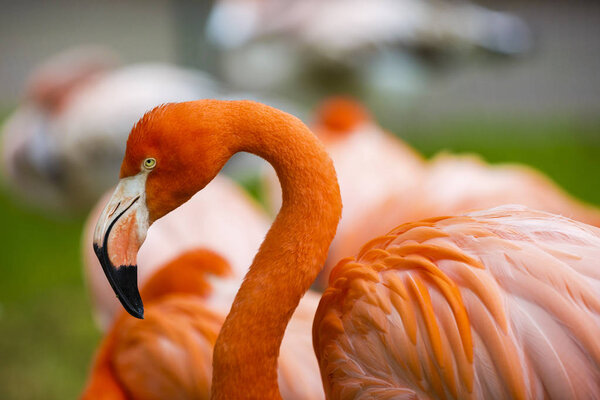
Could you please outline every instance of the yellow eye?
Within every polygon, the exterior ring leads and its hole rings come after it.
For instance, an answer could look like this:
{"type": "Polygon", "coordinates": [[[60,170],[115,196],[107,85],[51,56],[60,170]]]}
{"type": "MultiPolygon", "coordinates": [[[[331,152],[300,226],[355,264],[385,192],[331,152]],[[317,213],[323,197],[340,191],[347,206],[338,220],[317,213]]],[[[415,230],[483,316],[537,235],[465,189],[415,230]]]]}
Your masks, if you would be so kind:
{"type": "Polygon", "coordinates": [[[152,158],[148,158],[144,160],[143,165],[145,169],[149,170],[153,169],[156,165],[156,159],[152,158]]]}

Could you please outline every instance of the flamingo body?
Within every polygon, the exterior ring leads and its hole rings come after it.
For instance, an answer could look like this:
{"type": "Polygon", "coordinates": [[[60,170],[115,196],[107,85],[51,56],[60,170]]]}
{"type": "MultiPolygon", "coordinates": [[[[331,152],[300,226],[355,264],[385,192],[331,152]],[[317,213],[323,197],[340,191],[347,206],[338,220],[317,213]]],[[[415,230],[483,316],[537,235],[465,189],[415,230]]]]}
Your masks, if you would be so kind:
{"type": "Polygon", "coordinates": [[[540,172],[526,165],[512,164],[490,165],[474,155],[463,156],[440,154],[429,163],[427,180],[424,184],[424,189],[428,194],[427,203],[440,215],[459,210],[466,210],[493,207],[498,205],[515,203],[561,215],[593,225],[600,226],[600,211],[579,201],[567,193],[549,178],[540,172]]]}
{"type": "Polygon", "coordinates": [[[314,323],[314,343],[327,396],[333,399],[398,398],[554,398],[559,399],[594,398],[600,396],[600,298],[600,271],[596,267],[600,254],[600,230],[562,217],[517,206],[504,206],[454,217],[441,217],[405,224],[367,243],[356,257],[343,260],[332,271],[329,287],[323,295],[314,323]]]}

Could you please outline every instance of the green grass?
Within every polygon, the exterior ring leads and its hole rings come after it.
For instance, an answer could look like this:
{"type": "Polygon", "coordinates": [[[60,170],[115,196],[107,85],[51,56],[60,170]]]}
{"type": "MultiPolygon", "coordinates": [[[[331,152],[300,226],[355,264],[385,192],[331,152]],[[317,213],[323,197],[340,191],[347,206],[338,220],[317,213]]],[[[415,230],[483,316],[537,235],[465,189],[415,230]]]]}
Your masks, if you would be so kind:
{"type": "MultiPolygon", "coordinates": [[[[82,220],[62,221],[50,219],[20,208],[18,202],[0,190],[0,399],[63,399],[76,398],[84,383],[91,357],[100,336],[92,322],[89,302],[81,278],[80,243],[82,220]]],[[[391,131],[400,132],[406,140],[428,156],[445,149],[460,152],[479,152],[490,162],[520,161],[528,163],[544,171],[572,193],[590,202],[600,204],[600,186],[597,181],[600,170],[600,123],[587,125],[565,121],[555,123],[539,122],[491,122],[471,120],[436,126],[418,127],[404,127],[404,131],[390,127],[391,131]]],[[[251,183],[255,196],[260,197],[257,182],[251,183]]]]}
{"type": "MultiPolygon", "coordinates": [[[[426,127],[411,126],[405,129],[401,136],[417,149],[427,156],[431,156],[441,151],[447,151],[457,153],[478,153],[490,163],[517,162],[527,164],[541,170],[569,192],[585,201],[600,205],[600,188],[598,176],[600,172],[600,121],[586,123],[566,120],[552,121],[490,121],[476,120],[456,121],[442,125],[431,124],[426,127]]],[[[401,132],[392,128],[391,132],[401,132]]]]}
{"type": "Polygon", "coordinates": [[[0,399],[57,399],[76,398],[82,386],[95,344],[100,336],[92,322],[89,303],[82,280],[79,246],[82,220],[63,222],[43,217],[35,213],[21,210],[5,192],[0,192],[0,272],[2,277],[0,283],[0,399]]]}

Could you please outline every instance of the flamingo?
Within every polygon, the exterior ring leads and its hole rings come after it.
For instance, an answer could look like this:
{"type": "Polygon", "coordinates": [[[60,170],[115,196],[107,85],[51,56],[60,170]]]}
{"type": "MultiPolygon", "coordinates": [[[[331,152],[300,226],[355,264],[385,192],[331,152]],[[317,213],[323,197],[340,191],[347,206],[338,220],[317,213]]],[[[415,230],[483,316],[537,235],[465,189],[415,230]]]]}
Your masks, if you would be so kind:
{"type": "MultiPolygon", "coordinates": [[[[217,310],[206,301],[214,291],[209,273],[224,279],[232,272],[228,262],[216,253],[199,248],[185,251],[153,272],[142,287],[142,293],[148,306],[145,321],[131,319],[123,312],[110,328],[97,351],[88,382],[81,396],[81,400],[170,399],[207,399],[210,395],[212,365],[212,350],[227,310],[217,310]]],[[[310,325],[318,302],[318,297],[309,295],[293,318],[287,330],[279,360],[279,384],[285,399],[323,399],[323,392],[316,360],[311,355],[310,325]]]]}
{"type": "MultiPolygon", "coordinates": [[[[313,342],[327,398],[538,398],[592,398],[600,396],[600,275],[596,267],[600,254],[600,229],[561,216],[511,205],[454,216],[443,216],[406,224],[366,243],[357,256],[343,259],[331,273],[330,285],[321,299],[313,326],[313,342]]],[[[94,235],[94,248],[108,279],[125,309],[133,316],[143,319],[144,307],[135,280],[135,257],[152,223],[172,211],[209,183],[232,155],[240,151],[253,152],[273,164],[283,188],[283,205],[254,259],[217,338],[214,349],[211,399],[281,399],[277,378],[277,357],[289,318],[323,266],[341,215],[342,204],[334,167],[322,144],[298,118],[256,102],[204,100],[160,106],[147,114],[131,129],[116,191],[99,218],[94,235]]]]}
{"type": "Polygon", "coordinates": [[[524,165],[512,164],[489,165],[476,155],[462,155],[440,154],[428,163],[423,179],[419,184],[417,194],[410,203],[404,202],[402,208],[394,207],[395,198],[391,195],[382,199],[365,213],[337,237],[338,245],[332,252],[332,260],[338,255],[355,253],[369,237],[381,234],[393,228],[393,225],[439,215],[448,215],[473,210],[515,203],[561,215],[596,226],[600,226],[600,210],[571,196],[549,178],[533,168],[524,165]]]}
{"type": "MultiPolygon", "coordinates": [[[[326,266],[316,283],[319,288],[326,288],[328,275],[337,261],[348,254],[356,254],[364,243],[372,237],[384,234],[399,224],[420,219],[515,203],[565,216],[600,227],[600,210],[578,201],[541,173],[527,166],[514,164],[489,165],[474,155],[440,154],[430,161],[425,161],[419,154],[400,139],[386,132],[376,124],[367,109],[358,102],[348,97],[330,97],[317,109],[313,129],[324,143],[335,165],[344,205],[344,209],[335,239],[332,243],[326,266]]],[[[266,174],[266,187],[275,210],[280,203],[280,191],[275,174],[266,174]]]]}

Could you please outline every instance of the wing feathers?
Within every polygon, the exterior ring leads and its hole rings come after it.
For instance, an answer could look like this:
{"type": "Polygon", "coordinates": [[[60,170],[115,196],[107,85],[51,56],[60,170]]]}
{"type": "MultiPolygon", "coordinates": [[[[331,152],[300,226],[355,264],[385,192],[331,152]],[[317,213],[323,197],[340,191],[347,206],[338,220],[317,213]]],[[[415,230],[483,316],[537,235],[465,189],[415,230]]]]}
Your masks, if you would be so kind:
{"type": "Polygon", "coordinates": [[[600,230],[565,218],[516,206],[505,206],[454,217],[442,217],[401,226],[365,245],[356,259],[348,259],[334,268],[314,323],[315,344],[327,393],[333,398],[364,398],[398,392],[398,398],[553,398],[558,399],[600,397],[600,230]]]}

